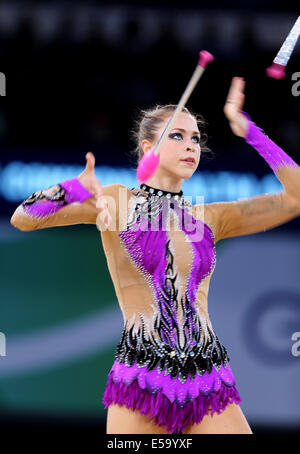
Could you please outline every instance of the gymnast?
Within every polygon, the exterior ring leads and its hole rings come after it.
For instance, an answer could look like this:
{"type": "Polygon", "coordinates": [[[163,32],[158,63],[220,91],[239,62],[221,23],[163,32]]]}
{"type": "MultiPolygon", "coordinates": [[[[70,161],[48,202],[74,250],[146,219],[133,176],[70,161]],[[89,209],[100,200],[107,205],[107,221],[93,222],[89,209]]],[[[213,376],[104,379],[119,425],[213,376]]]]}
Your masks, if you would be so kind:
{"type": "MultiPolygon", "coordinates": [[[[300,215],[300,167],[260,129],[243,110],[245,81],[240,77],[233,77],[224,108],[224,113],[234,134],[245,139],[266,161],[282,184],[284,191],[273,194],[264,194],[236,201],[193,204],[185,199],[181,186],[185,179],[192,177],[200,162],[201,152],[205,152],[205,133],[200,132],[202,125],[201,117],[185,107],[180,112],[160,152],[160,161],[156,172],[139,187],[129,188],[119,183],[103,186],[95,175],[95,158],[92,152],[86,153],[86,167],[79,176],[34,193],[18,206],[11,219],[11,224],[23,231],[82,223],[96,225],[99,230],[109,269],[124,321],[123,331],[115,352],[114,359],[102,400],[107,410],[107,434],[252,434],[251,429],[240,407],[241,399],[229,361],[227,350],[219,341],[209,317],[207,302],[210,280],[216,265],[216,243],[222,239],[265,231],[290,221],[300,215]]],[[[143,111],[135,129],[137,162],[153,148],[177,105],[158,106],[143,111]]]]}

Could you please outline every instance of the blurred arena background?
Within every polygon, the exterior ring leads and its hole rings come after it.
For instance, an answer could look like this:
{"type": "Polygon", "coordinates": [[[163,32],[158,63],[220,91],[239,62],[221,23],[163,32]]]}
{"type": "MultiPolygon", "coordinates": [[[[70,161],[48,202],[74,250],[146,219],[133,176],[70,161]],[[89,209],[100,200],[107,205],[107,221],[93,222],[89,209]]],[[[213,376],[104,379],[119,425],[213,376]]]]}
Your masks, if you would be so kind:
{"type": "MultiPolygon", "coordinates": [[[[5,77],[5,90],[0,97],[0,229],[1,272],[0,279],[0,424],[10,426],[90,427],[105,434],[106,411],[101,401],[107,377],[122,330],[122,317],[107,268],[98,230],[90,225],[69,226],[21,233],[8,222],[16,207],[33,192],[77,175],[84,169],[86,151],[93,151],[96,158],[97,175],[103,184],[119,182],[130,187],[137,185],[130,132],[138,110],[163,103],[177,103],[195,67],[200,49],[206,49],[215,56],[187,105],[205,117],[207,122],[208,144],[216,156],[212,159],[204,157],[190,182],[184,183],[183,191],[194,196],[203,194],[205,202],[232,200],[258,194],[279,191],[282,187],[262,158],[240,138],[233,135],[223,114],[223,107],[232,76],[243,76],[246,81],[246,100],[244,109],[260,127],[300,165],[300,88],[293,87],[300,75],[300,41],[296,47],[287,68],[287,77],[281,81],[266,78],[265,73],[299,14],[294,2],[228,1],[189,1],[162,1],[86,2],[56,1],[49,2],[3,1],[0,6],[0,71],[5,77]]],[[[219,338],[227,348],[243,401],[241,405],[254,433],[298,433],[300,428],[300,356],[293,346],[300,335],[300,217],[268,232],[220,241],[217,245],[217,266],[211,281],[209,297],[210,316],[219,338]]]]}

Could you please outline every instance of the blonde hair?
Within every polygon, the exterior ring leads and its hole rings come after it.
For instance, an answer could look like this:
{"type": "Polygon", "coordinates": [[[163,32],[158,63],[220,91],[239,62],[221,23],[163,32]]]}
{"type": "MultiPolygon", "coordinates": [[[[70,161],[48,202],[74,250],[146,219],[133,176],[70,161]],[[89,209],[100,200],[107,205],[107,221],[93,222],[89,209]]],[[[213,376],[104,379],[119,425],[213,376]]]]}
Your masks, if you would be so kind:
{"type": "MultiPolygon", "coordinates": [[[[137,161],[137,165],[139,163],[144,154],[141,143],[145,139],[151,142],[155,140],[158,130],[161,124],[169,114],[173,113],[177,106],[173,104],[169,104],[165,105],[156,105],[155,107],[144,110],[140,110],[137,118],[135,121],[134,127],[131,132],[131,138],[136,147],[130,152],[131,156],[135,157],[137,161]]],[[[183,107],[182,111],[194,117],[200,132],[200,142],[201,152],[214,154],[206,145],[207,139],[207,135],[203,129],[203,128],[206,123],[202,115],[193,113],[190,109],[183,107]]]]}

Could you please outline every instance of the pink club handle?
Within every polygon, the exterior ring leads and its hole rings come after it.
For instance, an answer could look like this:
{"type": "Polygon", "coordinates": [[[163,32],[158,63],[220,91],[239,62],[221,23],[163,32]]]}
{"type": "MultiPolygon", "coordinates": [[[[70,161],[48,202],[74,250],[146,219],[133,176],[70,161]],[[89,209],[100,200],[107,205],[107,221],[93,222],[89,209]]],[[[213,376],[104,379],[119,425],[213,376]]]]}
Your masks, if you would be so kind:
{"type": "Polygon", "coordinates": [[[276,63],[273,62],[271,66],[266,69],[266,74],[270,77],[277,79],[282,79],[284,78],[286,74],[285,71],[286,67],[283,65],[276,63]]]}
{"type": "Polygon", "coordinates": [[[214,56],[207,51],[205,50],[201,50],[199,54],[199,58],[198,65],[204,68],[205,69],[208,64],[214,60],[214,56]]]}

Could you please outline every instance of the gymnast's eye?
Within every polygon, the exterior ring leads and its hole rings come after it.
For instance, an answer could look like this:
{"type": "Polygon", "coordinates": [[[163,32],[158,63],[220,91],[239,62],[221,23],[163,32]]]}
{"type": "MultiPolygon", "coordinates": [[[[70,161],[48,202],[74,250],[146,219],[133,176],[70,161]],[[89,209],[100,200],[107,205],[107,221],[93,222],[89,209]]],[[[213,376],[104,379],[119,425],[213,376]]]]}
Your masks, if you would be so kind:
{"type": "Polygon", "coordinates": [[[180,136],[182,139],[182,134],[177,132],[175,133],[173,133],[169,134],[170,139],[171,138],[175,138],[176,136],[180,136]]]}
{"type": "MultiPolygon", "coordinates": [[[[177,136],[181,138],[182,140],[182,134],[177,132],[169,134],[169,137],[173,139],[174,138],[175,140],[176,136],[177,136]]],[[[200,137],[195,135],[195,136],[192,137],[192,140],[196,143],[200,143],[200,137]]]]}

